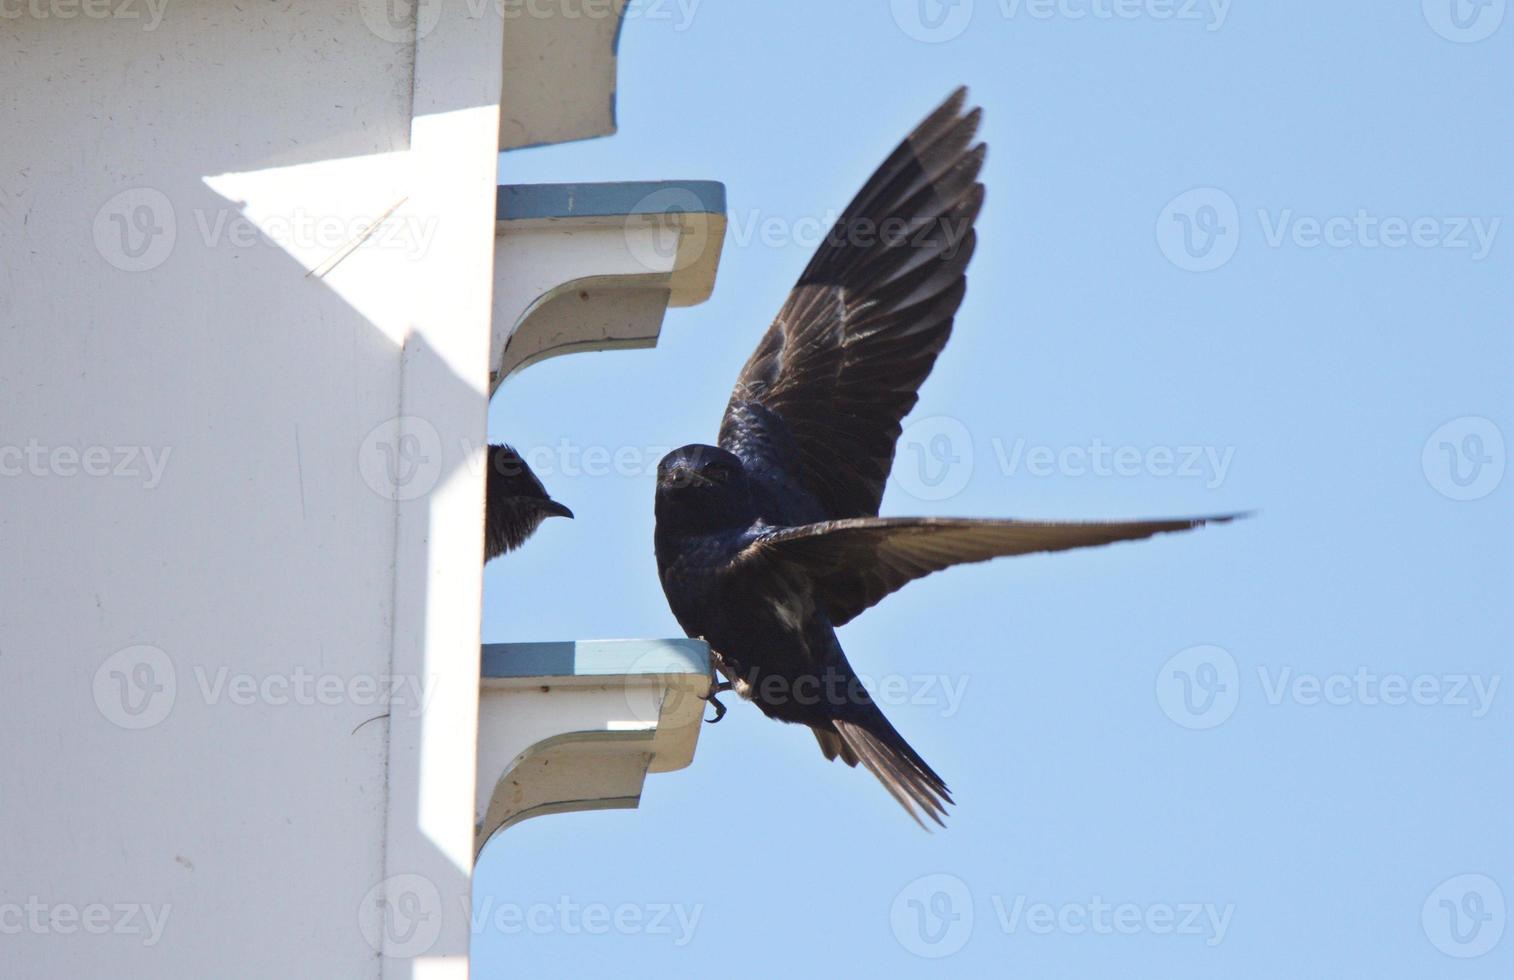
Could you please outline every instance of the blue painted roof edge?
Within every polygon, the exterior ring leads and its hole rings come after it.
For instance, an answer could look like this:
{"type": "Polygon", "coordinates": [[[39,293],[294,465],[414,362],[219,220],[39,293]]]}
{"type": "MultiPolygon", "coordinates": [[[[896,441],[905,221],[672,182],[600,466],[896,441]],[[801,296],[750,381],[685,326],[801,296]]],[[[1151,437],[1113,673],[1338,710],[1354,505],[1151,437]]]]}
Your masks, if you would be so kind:
{"type": "Polygon", "coordinates": [[[698,180],[500,185],[497,190],[496,221],[573,217],[618,216],[636,214],[687,213],[726,214],[726,188],[720,181],[698,180]]]}
{"type": "Polygon", "coordinates": [[[481,677],[487,678],[565,677],[682,674],[707,675],[709,671],[709,649],[703,641],[690,639],[660,639],[656,640],[601,640],[484,644],[481,653],[481,677]]]}

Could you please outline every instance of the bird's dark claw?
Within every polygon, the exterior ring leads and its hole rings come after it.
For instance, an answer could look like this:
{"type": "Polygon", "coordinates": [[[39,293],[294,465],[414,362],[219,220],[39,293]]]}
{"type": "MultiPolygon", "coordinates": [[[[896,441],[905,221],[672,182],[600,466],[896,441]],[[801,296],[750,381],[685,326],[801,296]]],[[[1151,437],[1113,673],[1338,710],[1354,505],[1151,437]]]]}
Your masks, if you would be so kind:
{"type": "Polygon", "coordinates": [[[710,692],[702,698],[713,706],[716,712],[715,717],[710,719],[704,719],[707,724],[715,724],[722,720],[728,710],[719,700],[717,695],[731,690],[733,685],[729,682],[720,682],[712,685],[710,692]]]}

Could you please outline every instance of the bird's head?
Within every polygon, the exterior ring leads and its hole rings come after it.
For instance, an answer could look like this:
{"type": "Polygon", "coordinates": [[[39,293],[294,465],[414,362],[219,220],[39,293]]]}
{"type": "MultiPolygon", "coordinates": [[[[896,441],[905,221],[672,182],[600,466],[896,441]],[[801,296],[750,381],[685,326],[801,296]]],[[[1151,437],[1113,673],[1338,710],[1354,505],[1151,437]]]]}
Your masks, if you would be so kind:
{"type": "Polygon", "coordinates": [[[551,499],[540,481],[517,452],[508,445],[489,445],[486,483],[486,560],[519,547],[547,517],[556,516],[572,518],[574,514],[567,507],[551,499]]]}
{"type": "Polygon", "coordinates": [[[753,503],[749,484],[740,459],[728,451],[708,445],[692,444],[672,451],[660,461],[657,474],[656,515],[659,525],[690,530],[711,530],[748,525],[753,518],[753,503]]]}

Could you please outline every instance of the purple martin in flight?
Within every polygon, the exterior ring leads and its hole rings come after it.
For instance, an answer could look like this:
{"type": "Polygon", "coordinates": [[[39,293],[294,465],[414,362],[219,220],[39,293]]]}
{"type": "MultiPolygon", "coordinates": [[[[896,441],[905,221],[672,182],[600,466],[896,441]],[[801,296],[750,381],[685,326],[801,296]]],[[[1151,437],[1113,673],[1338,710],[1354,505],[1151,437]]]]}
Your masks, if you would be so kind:
{"type": "Polygon", "coordinates": [[[550,498],[540,481],[517,452],[508,445],[489,445],[487,458],[485,536],[485,562],[517,548],[535,532],[544,519],[551,516],[573,517],[572,510],[550,498]]]}
{"type": "Polygon", "coordinates": [[[657,477],[655,547],[661,581],[671,609],[687,634],[709,642],[714,666],[728,679],[714,691],[734,690],[774,719],[809,726],[826,758],[867,767],[921,826],[922,813],[939,824],[951,797],[944,781],[897,732],[858,680],[834,631],[906,583],[952,565],[1140,539],[1230,517],[1083,523],[877,516],[904,419],[946,342],[964,291],[984,189],[978,179],[986,146],[974,142],[982,110],[964,111],[967,91],[959,89],[920,124],[869,179],[830,230],[740,374],[720,428],[717,447],[689,444],[661,460],[657,477]]]}

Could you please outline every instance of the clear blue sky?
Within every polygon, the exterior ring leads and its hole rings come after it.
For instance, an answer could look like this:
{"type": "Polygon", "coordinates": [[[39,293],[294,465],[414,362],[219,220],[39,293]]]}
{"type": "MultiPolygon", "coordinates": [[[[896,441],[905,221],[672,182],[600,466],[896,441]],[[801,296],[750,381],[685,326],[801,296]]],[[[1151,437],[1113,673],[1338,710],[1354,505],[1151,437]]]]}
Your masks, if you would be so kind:
{"type": "Polygon", "coordinates": [[[888,713],[959,801],[944,832],[921,833],[867,773],[824,762],[811,737],[734,700],[723,724],[705,728],[691,769],[649,778],[640,809],[530,820],[493,843],[477,868],[476,909],[543,906],[540,934],[483,927],[474,944],[477,976],[872,976],[1486,978],[1514,975],[1514,927],[1500,937],[1514,892],[1514,682],[1500,687],[1514,637],[1514,474],[1500,476],[1514,427],[1513,232],[1514,21],[1473,42],[1504,14],[1435,0],[1371,4],[982,0],[919,12],[915,2],[698,4],[690,15],[669,0],[627,20],[620,47],[618,136],[503,156],[509,182],[708,178],[726,183],[732,222],[713,299],[669,314],[657,350],[569,356],[527,370],[494,399],[490,435],[531,447],[635,447],[647,464],[637,476],[541,473],[552,492],[577,511],[486,571],[485,640],[680,636],[654,575],[651,471],[661,448],[713,438],[732,380],[809,255],[806,224],[839,208],[904,133],[959,82],[985,108],[987,202],[957,330],[922,393],[909,459],[901,457],[882,512],[1085,519],[1261,510],[1254,521],[1139,544],[958,569],[909,586],[841,631],[858,671],[934,688],[888,713]],[[632,908],[643,926],[588,935],[575,908],[632,908]]]}

